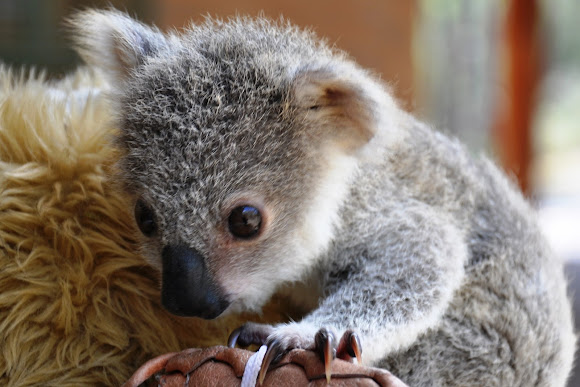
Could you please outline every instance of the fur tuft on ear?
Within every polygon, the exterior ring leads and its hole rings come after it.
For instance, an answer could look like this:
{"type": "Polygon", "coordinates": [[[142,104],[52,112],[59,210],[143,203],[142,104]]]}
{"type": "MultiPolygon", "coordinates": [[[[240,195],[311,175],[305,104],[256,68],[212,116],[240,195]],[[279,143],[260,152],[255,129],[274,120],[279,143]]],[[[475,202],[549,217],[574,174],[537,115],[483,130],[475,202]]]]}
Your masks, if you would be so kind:
{"type": "Polygon", "coordinates": [[[298,107],[306,111],[307,122],[314,121],[313,126],[322,128],[327,135],[344,149],[354,151],[366,144],[374,137],[380,124],[380,106],[386,92],[382,91],[370,80],[365,77],[358,77],[350,71],[346,71],[346,75],[337,75],[334,71],[324,70],[310,70],[300,73],[294,81],[294,97],[298,107]],[[375,88],[375,92],[368,93],[375,88]],[[375,87],[366,87],[370,84],[375,87]]]}
{"type": "Polygon", "coordinates": [[[156,28],[152,28],[134,20],[124,13],[113,10],[86,10],[78,13],[68,20],[68,24],[71,28],[76,50],[87,63],[100,69],[115,81],[122,81],[130,74],[132,70],[143,63],[147,57],[154,56],[168,46],[167,38],[156,28]]]}

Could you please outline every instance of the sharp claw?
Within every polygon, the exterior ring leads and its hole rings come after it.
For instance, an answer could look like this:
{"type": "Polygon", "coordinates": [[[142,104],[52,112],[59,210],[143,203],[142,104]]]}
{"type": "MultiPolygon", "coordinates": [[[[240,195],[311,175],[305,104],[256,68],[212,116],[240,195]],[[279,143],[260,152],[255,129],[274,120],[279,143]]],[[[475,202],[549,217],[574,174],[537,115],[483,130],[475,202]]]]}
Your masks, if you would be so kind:
{"type": "Polygon", "coordinates": [[[356,357],[358,365],[362,364],[362,346],[360,340],[359,335],[351,330],[347,330],[342,336],[337,349],[337,357],[344,360],[352,361],[352,357],[356,357]]]}
{"type": "Polygon", "coordinates": [[[324,355],[324,359],[325,371],[327,383],[330,383],[331,377],[331,365],[333,358],[334,353],[333,352],[334,348],[332,346],[332,342],[329,337],[324,344],[324,349],[323,347],[324,355]]]}
{"type": "Polygon", "coordinates": [[[356,358],[359,365],[362,365],[362,348],[359,337],[356,333],[353,332],[350,334],[349,343],[353,353],[356,358]]]}
{"type": "Polygon", "coordinates": [[[277,355],[279,355],[279,346],[275,344],[271,344],[268,348],[262,362],[260,370],[258,377],[258,385],[260,386],[262,385],[269,367],[272,362],[277,355]]]}
{"type": "Polygon", "coordinates": [[[323,328],[318,331],[315,337],[315,347],[319,352],[324,362],[325,373],[327,381],[327,383],[330,383],[331,377],[331,365],[333,360],[336,356],[336,351],[334,347],[334,337],[333,333],[323,328]]]}
{"type": "Polygon", "coordinates": [[[233,348],[235,347],[239,336],[241,332],[243,327],[241,326],[234,330],[230,335],[228,339],[228,346],[229,348],[233,348]]]}

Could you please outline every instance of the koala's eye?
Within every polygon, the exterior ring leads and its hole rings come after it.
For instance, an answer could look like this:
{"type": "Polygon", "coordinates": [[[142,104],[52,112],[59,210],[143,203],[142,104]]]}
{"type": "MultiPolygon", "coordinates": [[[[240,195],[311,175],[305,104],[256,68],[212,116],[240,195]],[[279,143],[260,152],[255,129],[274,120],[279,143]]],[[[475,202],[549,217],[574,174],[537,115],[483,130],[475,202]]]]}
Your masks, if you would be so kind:
{"type": "Polygon", "coordinates": [[[237,237],[247,239],[253,237],[259,232],[262,222],[262,217],[259,210],[257,208],[250,206],[245,205],[234,208],[231,212],[228,219],[229,229],[232,234],[237,237]]]}
{"type": "Polygon", "coordinates": [[[140,230],[145,236],[149,237],[153,235],[157,229],[157,227],[153,210],[140,198],[136,203],[134,213],[137,224],[140,230]]]}

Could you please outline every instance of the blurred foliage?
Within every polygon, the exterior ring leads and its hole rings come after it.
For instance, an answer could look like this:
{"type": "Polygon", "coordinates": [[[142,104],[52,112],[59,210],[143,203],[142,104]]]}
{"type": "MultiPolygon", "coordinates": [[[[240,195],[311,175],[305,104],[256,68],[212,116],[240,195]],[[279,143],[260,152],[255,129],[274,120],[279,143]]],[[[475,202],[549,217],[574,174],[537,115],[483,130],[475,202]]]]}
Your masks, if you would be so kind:
{"type": "Polygon", "coordinates": [[[498,51],[499,27],[503,13],[502,0],[420,0],[419,5],[414,48],[416,68],[418,113],[444,131],[450,132],[464,141],[474,151],[490,148],[490,128],[493,123],[496,97],[498,93],[498,51]]]}
{"type": "Polygon", "coordinates": [[[543,28],[545,40],[545,50],[547,54],[546,67],[546,75],[540,95],[536,123],[534,130],[536,137],[535,145],[538,152],[563,150],[571,148],[580,147],[580,30],[578,24],[580,17],[580,2],[576,0],[542,0],[543,12],[543,28]]]}
{"type": "Polygon", "coordinates": [[[546,54],[545,75],[538,97],[538,107],[533,128],[535,159],[533,176],[538,196],[543,200],[551,200],[555,197],[575,197],[580,201],[580,29],[578,25],[580,18],[580,2],[576,0],[544,0],[540,2],[542,6],[542,33],[544,48],[546,54]]]}
{"type": "Polygon", "coordinates": [[[579,26],[580,14],[580,1],[576,0],[542,0],[540,3],[542,7],[544,20],[544,30],[547,36],[548,41],[546,45],[550,53],[549,57],[552,65],[570,67],[574,68],[576,71],[580,71],[580,30],[579,26]]]}
{"type": "MultiPolygon", "coordinates": [[[[559,151],[571,148],[580,147],[580,71],[576,72],[561,70],[553,70],[551,74],[545,79],[544,86],[536,118],[535,133],[537,151],[559,151]]],[[[580,171],[577,179],[580,181],[580,171]]]]}

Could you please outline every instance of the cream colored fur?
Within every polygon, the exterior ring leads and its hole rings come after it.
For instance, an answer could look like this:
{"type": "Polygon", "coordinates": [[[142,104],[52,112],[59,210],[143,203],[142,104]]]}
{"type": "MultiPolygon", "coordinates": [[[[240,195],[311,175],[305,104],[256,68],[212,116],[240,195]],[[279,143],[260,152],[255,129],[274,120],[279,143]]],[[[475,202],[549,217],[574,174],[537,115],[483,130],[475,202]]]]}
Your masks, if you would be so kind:
{"type": "MultiPolygon", "coordinates": [[[[53,385],[119,385],[143,362],[155,355],[188,347],[225,344],[229,332],[243,321],[257,316],[231,316],[213,321],[175,317],[164,311],[159,302],[158,280],[155,273],[136,252],[137,248],[132,214],[128,212],[127,198],[117,190],[109,178],[119,155],[108,143],[115,130],[110,125],[110,114],[102,96],[105,86],[99,77],[84,69],[58,82],[47,82],[43,76],[25,75],[0,67],[0,386],[53,385]]],[[[279,319],[272,307],[271,320],[279,319]]]]}

